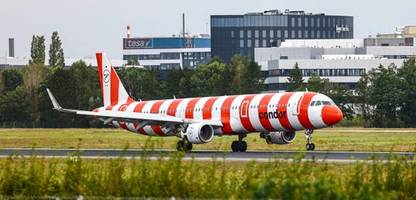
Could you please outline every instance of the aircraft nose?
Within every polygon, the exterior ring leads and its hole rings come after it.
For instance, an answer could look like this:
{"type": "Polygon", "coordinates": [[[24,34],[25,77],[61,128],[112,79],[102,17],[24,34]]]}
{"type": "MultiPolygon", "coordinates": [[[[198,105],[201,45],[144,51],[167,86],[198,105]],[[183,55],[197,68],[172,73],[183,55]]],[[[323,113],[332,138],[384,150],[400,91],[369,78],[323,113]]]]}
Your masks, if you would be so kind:
{"type": "Polygon", "coordinates": [[[324,106],[322,110],[322,117],[323,121],[327,126],[331,126],[338,123],[339,122],[343,119],[343,114],[339,107],[337,106],[324,106]]]}

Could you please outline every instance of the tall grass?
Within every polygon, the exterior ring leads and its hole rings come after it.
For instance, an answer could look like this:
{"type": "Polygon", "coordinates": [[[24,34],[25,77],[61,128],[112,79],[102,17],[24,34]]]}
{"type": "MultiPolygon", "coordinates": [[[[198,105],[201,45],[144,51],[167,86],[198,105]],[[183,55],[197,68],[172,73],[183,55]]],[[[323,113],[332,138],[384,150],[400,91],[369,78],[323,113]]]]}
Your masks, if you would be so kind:
{"type": "Polygon", "coordinates": [[[143,197],[166,198],[174,197],[181,198],[218,198],[245,199],[249,198],[262,199],[266,198],[281,199],[416,199],[416,164],[405,160],[393,159],[386,163],[375,160],[370,163],[342,164],[334,164],[296,161],[292,162],[276,161],[265,163],[241,163],[217,161],[209,162],[183,161],[183,154],[173,154],[168,159],[151,160],[145,156],[138,159],[129,160],[121,158],[109,160],[97,160],[81,159],[78,155],[71,156],[64,160],[56,159],[46,159],[34,157],[26,158],[15,156],[0,160],[0,198],[15,197],[19,198],[68,197],[76,197],[81,195],[85,197],[143,197]]]}

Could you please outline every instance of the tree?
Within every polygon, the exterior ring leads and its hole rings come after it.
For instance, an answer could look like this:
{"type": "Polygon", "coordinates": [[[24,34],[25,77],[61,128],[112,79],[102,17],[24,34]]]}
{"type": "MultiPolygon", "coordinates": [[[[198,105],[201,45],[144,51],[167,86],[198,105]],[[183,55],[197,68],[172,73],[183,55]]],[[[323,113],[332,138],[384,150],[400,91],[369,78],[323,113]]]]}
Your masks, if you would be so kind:
{"type": "Polygon", "coordinates": [[[39,120],[39,100],[40,96],[39,89],[41,85],[50,72],[43,64],[32,64],[23,68],[23,85],[26,90],[31,106],[31,121],[35,121],[39,120]]]}
{"type": "Polygon", "coordinates": [[[77,121],[78,116],[74,115],[69,115],[65,113],[57,112],[52,109],[52,105],[46,92],[46,88],[49,88],[53,93],[60,105],[67,108],[75,108],[79,105],[78,98],[76,80],[73,74],[62,68],[55,68],[51,74],[46,78],[44,86],[39,90],[41,94],[40,101],[40,119],[41,123],[47,127],[73,127],[80,126],[77,121]]]}
{"type": "Polygon", "coordinates": [[[61,44],[62,45],[61,41],[58,35],[58,32],[54,31],[51,38],[50,50],[49,48],[49,65],[53,67],[65,67],[65,63],[64,54],[61,44]]]}
{"type": "Polygon", "coordinates": [[[416,62],[414,58],[404,62],[403,67],[399,70],[398,75],[401,81],[402,81],[400,85],[400,89],[403,93],[403,98],[401,102],[401,108],[399,111],[399,118],[409,127],[416,127],[416,62]]]}
{"type": "Polygon", "coordinates": [[[230,81],[226,79],[225,74],[227,70],[225,64],[218,60],[213,60],[205,65],[199,65],[188,84],[193,84],[195,92],[193,96],[210,96],[223,95],[227,93],[228,85],[230,81]]]}
{"type": "Polygon", "coordinates": [[[263,88],[264,79],[263,75],[261,71],[261,66],[253,60],[250,60],[243,75],[243,83],[244,87],[242,93],[260,93],[263,88]]]}
{"type": "Polygon", "coordinates": [[[312,73],[308,81],[308,89],[309,91],[318,92],[322,93],[322,92],[324,89],[324,79],[321,79],[319,75],[316,73],[312,73]]]}
{"type": "Polygon", "coordinates": [[[244,89],[244,73],[248,64],[248,60],[243,58],[242,56],[237,54],[237,55],[233,56],[230,62],[227,67],[227,72],[226,72],[230,85],[228,86],[229,92],[229,94],[242,94],[244,89]]]}
{"type": "Polygon", "coordinates": [[[0,70],[0,96],[3,95],[4,89],[4,85],[3,74],[3,70],[0,70]]]}
{"type": "Polygon", "coordinates": [[[25,89],[21,86],[20,86],[15,89],[15,90],[7,92],[3,95],[0,95],[0,121],[3,122],[28,122],[30,121],[31,113],[30,103],[25,89]]]}
{"type": "Polygon", "coordinates": [[[87,66],[85,62],[80,60],[73,63],[68,71],[74,77],[75,81],[73,84],[75,85],[75,93],[77,97],[76,103],[78,103],[77,108],[89,110],[93,108],[98,105],[101,97],[100,87],[97,73],[91,66],[87,66]]]}
{"type": "Polygon", "coordinates": [[[3,71],[2,75],[2,79],[3,87],[4,92],[14,91],[17,87],[23,83],[23,77],[20,71],[16,69],[10,68],[12,69],[7,69],[3,71]]]}
{"type": "Polygon", "coordinates": [[[288,78],[288,87],[287,91],[299,91],[304,90],[303,83],[303,77],[302,72],[298,66],[298,63],[296,63],[294,67],[290,72],[290,74],[288,78]]]}
{"type": "Polygon", "coordinates": [[[163,90],[161,82],[158,78],[158,72],[154,71],[137,68],[131,67],[133,68],[125,68],[121,69],[118,73],[123,84],[130,96],[137,100],[139,99],[143,100],[156,99],[163,97],[163,90]]]}
{"type": "Polygon", "coordinates": [[[403,91],[400,87],[402,83],[398,75],[398,71],[396,66],[392,65],[387,67],[381,66],[378,68],[374,69],[369,72],[369,79],[370,83],[369,88],[369,95],[368,102],[373,108],[371,119],[372,126],[383,127],[399,127],[404,125],[398,120],[397,115],[405,95],[403,91]]]}
{"type": "Polygon", "coordinates": [[[165,81],[163,81],[165,86],[164,87],[165,91],[163,92],[166,99],[167,98],[171,98],[174,96],[180,98],[188,97],[199,96],[198,92],[199,92],[195,82],[193,78],[196,73],[197,70],[187,69],[175,69],[167,71],[167,76],[165,81]]]}
{"type": "Polygon", "coordinates": [[[31,48],[31,59],[29,62],[29,64],[45,64],[45,40],[44,36],[37,36],[33,35],[32,39],[31,48]]]}
{"type": "Polygon", "coordinates": [[[356,95],[356,99],[357,99],[356,103],[359,107],[364,121],[364,126],[371,126],[371,120],[370,122],[371,112],[371,105],[369,104],[370,94],[369,88],[371,80],[370,81],[370,77],[368,74],[364,74],[360,79],[357,84],[356,91],[355,89],[356,95]]]}

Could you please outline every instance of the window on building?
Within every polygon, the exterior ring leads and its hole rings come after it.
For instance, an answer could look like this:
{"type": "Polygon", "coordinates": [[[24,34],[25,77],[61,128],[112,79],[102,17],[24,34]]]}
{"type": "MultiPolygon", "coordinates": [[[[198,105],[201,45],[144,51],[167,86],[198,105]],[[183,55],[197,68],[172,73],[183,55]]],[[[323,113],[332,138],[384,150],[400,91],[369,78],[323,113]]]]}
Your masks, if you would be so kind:
{"type": "Polygon", "coordinates": [[[259,40],[257,38],[255,41],[255,46],[256,48],[259,47],[259,40]]]}
{"type": "Polygon", "coordinates": [[[251,38],[252,37],[251,30],[248,30],[247,33],[247,38],[251,38]]]}
{"type": "Polygon", "coordinates": [[[313,33],[315,33],[312,29],[311,34],[311,38],[315,38],[315,34],[313,33]]]}
{"type": "Polygon", "coordinates": [[[320,18],[317,18],[317,27],[320,27],[320,18]]]}
{"type": "Polygon", "coordinates": [[[288,30],[285,30],[284,33],[284,37],[286,38],[290,37],[288,35],[288,30]]]}
{"type": "Polygon", "coordinates": [[[307,27],[308,27],[309,24],[308,21],[309,23],[308,19],[310,18],[306,17],[304,19],[304,26],[307,27]]]}
{"type": "Polygon", "coordinates": [[[262,37],[264,38],[268,37],[265,35],[267,34],[265,29],[264,31],[263,29],[262,33],[262,37]]]}
{"type": "Polygon", "coordinates": [[[316,35],[318,39],[321,38],[321,32],[318,30],[316,35]]]}
{"type": "Polygon", "coordinates": [[[291,33],[291,38],[295,38],[296,37],[295,34],[295,30],[292,30],[291,33]]]}
{"type": "Polygon", "coordinates": [[[300,29],[298,32],[298,37],[301,38],[302,38],[302,31],[300,29]]]}
{"type": "Polygon", "coordinates": [[[240,48],[244,48],[244,40],[240,40],[240,48]]]}
{"type": "Polygon", "coordinates": [[[161,59],[167,60],[170,59],[180,59],[180,53],[161,53],[160,55],[161,59]]]}
{"type": "Polygon", "coordinates": [[[242,30],[240,30],[240,38],[244,38],[244,31],[242,30]]]}
{"type": "Polygon", "coordinates": [[[306,29],[304,32],[304,38],[308,38],[309,36],[308,35],[308,31],[306,29]]]}
{"type": "Polygon", "coordinates": [[[269,34],[270,38],[274,38],[274,30],[270,30],[269,34]]]}
{"type": "Polygon", "coordinates": [[[257,30],[255,30],[255,38],[259,38],[259,31],[257,30]]]}
{"type": "Polygon", "coordinates": [[[322,20],[322,26],[325,27],[326,27],[326,19],[324,17],[322,20]]]}
{"type": "Polygon", "coordinates": [[[268,41],[264,40],[262,42],[262,47],[267,47],[267,42],[268,41]]]}
{"type": "Polygon", "coordinates": [[[291,18],[291,26],[294,27],[295,27],[295,18],[291,18]]]}
{"type": "Polygon", "coordinates": [[[301,27],[302,25],[302,18],[299,17],[298,20],[298,26],[301,27]]]}
{"type": "Polygon", "coordinates": [[[234,38],[235,37],[234,32],[235,31],[231,31],[231,38],[234,38]]]}
{"type": "Polygon", "coordinates": [[[252,41],[253,40],[249,39],[247,41],[247,47],[250,48],[252,47],[252,41]]]}
{"type": "Polygon", "coordinates": [[[277,37],[280,38],[281,38],[281,30],[277,30],[277,37]]]}
{"type": "Polygon", "coordinates": [[[314,18],[311,18],[311,27],[314,27],[315,26],[315,22],[314,18]]]}

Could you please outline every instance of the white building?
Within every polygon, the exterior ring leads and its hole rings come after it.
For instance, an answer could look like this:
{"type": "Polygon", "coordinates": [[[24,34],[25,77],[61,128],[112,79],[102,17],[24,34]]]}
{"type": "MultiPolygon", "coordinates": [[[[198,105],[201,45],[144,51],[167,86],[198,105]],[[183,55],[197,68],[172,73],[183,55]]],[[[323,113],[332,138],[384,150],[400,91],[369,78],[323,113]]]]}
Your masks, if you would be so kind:
{"type": "Polygon", "coordinates": [[[282,91],[287,89],[288,77],[291,71],[297,63],[303,74],[306,83],[310,76],[314,73],[318,74],[321,78],[327,78],[332,82],[341,84],[354,89],[361,76],[372,69],[381,65],[385,66],[394,65],[401,67],[405,59],[416,56],[416,46],[392,46],[388,45],[398,41],[386,43],[382,46],[374,46],[368,45],[367,39],[356,40],[356,39],[338,39],[334,40],[288,40],[279,47],[263,48],[255,48],[255,61],[261,65],[261,69],[267,74],[265,82],[267,91],[282,91]]]}
{"type": "MultiPolygon", "coordinates": [[[[21,57],[0,57],[0,69],[5,68],[11,67],[16,68],[27,66],[29,63],[30,58],[25,57],[19,58],[21,57]]],[[[96,58],[89,57],[87,58],[65,58],[65,67],[70,67],[73,63],[81,60],[85,62],[88,66],[90,65],[93,67],[97,67],[97,65],[96,58]]],[[[111,64],[116,68],[124,66],[124,61],[119,59],[110,59],[111,64]]]]}

